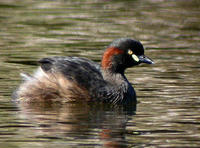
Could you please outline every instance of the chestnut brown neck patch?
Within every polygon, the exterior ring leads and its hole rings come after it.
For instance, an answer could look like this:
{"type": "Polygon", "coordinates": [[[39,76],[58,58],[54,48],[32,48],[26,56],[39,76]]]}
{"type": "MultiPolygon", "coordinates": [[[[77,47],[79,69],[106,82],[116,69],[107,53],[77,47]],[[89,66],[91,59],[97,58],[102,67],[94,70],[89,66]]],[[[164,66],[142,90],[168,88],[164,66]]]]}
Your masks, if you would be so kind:
{"type": "Polygon", "coordinates": [[[103,69],[107,69],[111,68],[112,64],[112,57],[115,55],[122,54],[123,52],[123,50],[121,50],[115,47],[108,47],[110,48],[106,48],[108,49],[104,52],[102,60],[101,65],[103,69]]]}

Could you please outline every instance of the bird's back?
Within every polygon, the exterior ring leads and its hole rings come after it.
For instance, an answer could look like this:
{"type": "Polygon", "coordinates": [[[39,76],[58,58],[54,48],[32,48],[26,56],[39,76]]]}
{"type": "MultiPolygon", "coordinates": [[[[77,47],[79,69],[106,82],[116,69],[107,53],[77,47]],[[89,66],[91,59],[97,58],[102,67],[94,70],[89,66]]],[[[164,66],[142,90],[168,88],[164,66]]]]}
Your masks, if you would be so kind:
{"type": "Polygon", "coordinates": [[[89,60],[84,58],[72,57],[52,57],[50,58],[45,58],[40,60],[41,67],[32,75],[22,74],[24,81],[17,91],[17,96],[20,100],[28,102],[32,102],[40,100],[45,101],[43,100],[60,101],[65,102],[73,100],[92,100],[92,97],[95,96],[97,90],[107,84],[104,80],[99,65],[89,60]]]}
{"type": "Polygon", "coordinates": [[[48,74],[52,74],[57,75],[55,74],[60,74],[67,79],[76,83],[87,89],[89,89],[94,85],[98,85],[97,82],[100,83],[104,83],[103,78],[100,67],[98,64],[90,60],[85,58],[73,57],[52,57],[50,58],[44,58],[39,61],[40,64],[43,71],[48,74]]]}

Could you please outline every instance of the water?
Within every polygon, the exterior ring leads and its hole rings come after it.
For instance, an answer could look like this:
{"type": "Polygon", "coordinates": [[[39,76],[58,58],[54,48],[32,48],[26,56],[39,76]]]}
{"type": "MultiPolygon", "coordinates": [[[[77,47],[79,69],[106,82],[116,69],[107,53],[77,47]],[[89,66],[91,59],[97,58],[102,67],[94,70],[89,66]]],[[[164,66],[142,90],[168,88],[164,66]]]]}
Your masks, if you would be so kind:
{"type": "Polygon", "coordinates": [[[197,0],[184,0],[178,1],[162,0],[158,1],[150,0],[114,0],[79,0],[75,1],[71,0],[61,0],[49,1],[1,0],[0,5],[0,117],[0,144],[2,148],[35,147],[135,147],[200,147],[200,141],[200,40],[200,2],[197,0]],[[68,103],[63,105],[59,104],[38,104],[30,106],[19,106],[11,101],[11,93],[20,83],[19,73],[23,71],[28,72],[32,72],[37,66],[37,60],[44,57],[56,55],[75,56],[87,57],[99,63],[103,51],[112,40],[121,37],[130,37],[141,41],[146,48],[146,54],[155,61],[156,65],[141,65],[127,70],[126,75],[136,90],[139,102],[136,107],[132,107],[128,109],[121,106],[116,106],[101,104],[92,104],[68,103]]]}

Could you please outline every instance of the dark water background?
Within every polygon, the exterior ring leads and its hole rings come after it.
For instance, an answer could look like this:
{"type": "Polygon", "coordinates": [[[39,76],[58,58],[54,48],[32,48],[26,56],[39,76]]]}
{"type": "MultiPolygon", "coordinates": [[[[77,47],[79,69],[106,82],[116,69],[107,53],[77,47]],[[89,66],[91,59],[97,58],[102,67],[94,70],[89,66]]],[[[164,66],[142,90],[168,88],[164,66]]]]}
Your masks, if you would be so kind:
{"type": "Polygon", "coordinates": [[[200,147],[200,0],[178,0],[174,1],[170,0],[56,0],[52,1],[48,0],[1,0],[0,3],[0,148],[17,148],[46,147],[50,148],[61,147],[182,147],[200,147]],[[62,105],[60,104],[36,104],[30,107],[24,106],[17,106],[11,102],[11,93],[20,83],[19,73],[23,71],[28,72],[32,72],[37,66],[36,61],[41,58],[55,55],[76,56],[87,57],[99,63],[103,51],[112,40],[121,37],[130,37],[141,41],[146,48],[146,54],[155,61],[156,65],[142,65],[129,69],[126,73],[128,78],[135,88],[137,92],[139,102],[137,105],[137,110],[107,105],[95,104],[80,104],[70,103],[62,105]]]}

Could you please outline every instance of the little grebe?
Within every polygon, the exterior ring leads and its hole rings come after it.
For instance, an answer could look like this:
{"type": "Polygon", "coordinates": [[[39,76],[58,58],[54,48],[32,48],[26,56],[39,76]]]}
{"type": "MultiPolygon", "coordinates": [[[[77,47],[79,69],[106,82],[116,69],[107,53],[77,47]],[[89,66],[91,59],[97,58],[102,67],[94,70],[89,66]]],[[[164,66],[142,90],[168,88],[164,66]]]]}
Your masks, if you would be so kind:
{"type": "Polygon", "coordinates": [[[124,74],[126,68],[134,66],[143,63],[151,64],[154,62],[144,55],[144,49],[142,44],[138,41],[127,38],[122,38],[113,41],[108,47],[105,51],[102,58],[101,65],[98,64],[90,60],[85,58],[73,57],[54,57],[44,58],[39,61],[41,65],[33,75],[24,74],[24,73],[21,74],[24,80],[24,81],[20,86],[15,93],[15,95],[18,101],[28,102],[47,101],[59,101],[63,102],[72,101],[78,101],[82,100],[89,101],[97,100],[105,102],[117,103],[126,104],[132,102],[136,102],[136,94],[133,88],[130,83],[127,79],[124,74]]]}

